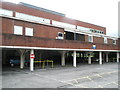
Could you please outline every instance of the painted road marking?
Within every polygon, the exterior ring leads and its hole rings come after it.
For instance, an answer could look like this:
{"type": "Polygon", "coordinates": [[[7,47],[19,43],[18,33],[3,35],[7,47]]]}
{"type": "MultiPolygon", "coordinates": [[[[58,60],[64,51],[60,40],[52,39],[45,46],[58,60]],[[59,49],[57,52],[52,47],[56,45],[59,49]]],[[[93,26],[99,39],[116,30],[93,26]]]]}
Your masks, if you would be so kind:
{"type": "Polygon", "coordinates": [[[68,82],[77,80],[84,79],[90,77],[94,77],[96,76],[103,77],[100,75],[111,74],[119,71],[111,71],[113,72],[108,72],[104,73],[96,74],[88,76],[86,76],[79,78],[68,80],[63,82],[68,82]]]}
{"type": "Polygon", "coordinates": [[[103,75],[107,74],[105,75],[115,73],[118,71],[111,71],[113,72],[109,72],[97,74],[92,75],[79,78],[69,80],[65,81],[63,81],[53,78],[51,78],[47,76],[43,76],[39,74],[32,73],[32,74],[37,76],[42,77],[53,80],[58,81],[65,84],[77,87],[87,88],[91,88],[87,86],[85,86],[83,85],[78,82],[78,80],[83,79],[89,79],[87,80],[91,81],[95,83],[97,87],[94,88],[102,88],[107,85],[112,84],[118,85],[115,81],[113,82],[102,85],[100,85],[96,82],[93,80],[92,81],[92,77],[96,77],[94,76],[98,77],[102,77],[100,78],[104,77],[101,75],[103,75]],[[74,81],[77,83],[74,84],[70,81],[74,81]],[[75,85],[78,84],[80,85],[75,85]],[[71,83],[70,84],[70,82],[71,82],[71,83]]]}

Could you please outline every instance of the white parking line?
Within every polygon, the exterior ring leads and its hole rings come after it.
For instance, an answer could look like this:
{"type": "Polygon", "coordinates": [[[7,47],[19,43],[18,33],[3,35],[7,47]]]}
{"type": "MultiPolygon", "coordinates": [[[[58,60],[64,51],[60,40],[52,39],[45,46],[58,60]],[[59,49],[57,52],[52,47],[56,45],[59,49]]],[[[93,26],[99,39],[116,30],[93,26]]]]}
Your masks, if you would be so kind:
{"type": "Polygon", "coordinates": [[[68,80],[63,82],[65,82],[76,81],[77,80],[84,79],[90,77],[98,76],[99,77],[103,77],[100,75],[111,74],[119,71],[111,71],[113,72],[108,72],[104,73],[96,74],[88,76],[86,76],[79,78],[68,80]]]}

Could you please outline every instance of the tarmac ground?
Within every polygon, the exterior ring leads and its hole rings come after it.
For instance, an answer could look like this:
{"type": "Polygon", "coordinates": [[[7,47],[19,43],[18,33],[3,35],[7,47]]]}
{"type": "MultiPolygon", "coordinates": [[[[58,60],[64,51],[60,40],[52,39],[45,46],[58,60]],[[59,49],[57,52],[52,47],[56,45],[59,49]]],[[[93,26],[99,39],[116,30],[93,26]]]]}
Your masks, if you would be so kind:
{"type": "Polygon", "coordinates": [[[45,69],[41,69],[38,67],[32,72],[30,72],[29,68],[26,68],[22,70],[19,69],[19,67],[15,67],[3,68],[2,75],[2,88],[118,88],[118,65],[115,61],[114,63],[105,63],[101,65],[97,64],[90,64],[92,65],[84,64],[78,64],[76,68],[71,65],[66,65],[65,67],[59,66],[53,67],[55,68],[46,67],[45,69]]]}

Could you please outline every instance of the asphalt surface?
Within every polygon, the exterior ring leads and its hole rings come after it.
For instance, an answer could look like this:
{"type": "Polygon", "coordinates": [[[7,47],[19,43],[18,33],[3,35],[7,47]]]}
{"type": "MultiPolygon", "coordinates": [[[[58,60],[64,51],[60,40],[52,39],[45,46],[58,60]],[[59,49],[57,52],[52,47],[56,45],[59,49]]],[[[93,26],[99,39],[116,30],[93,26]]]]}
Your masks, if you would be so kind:
{"type": "Polygon", "coordinates": [[[95,64],[87,65],[89,64],[81,64],[76,66],[78,67],[75,68],[70,65],[64,66],[66,67],[57,66],[53,68],[46,68],[44,69],[36,68],[34,72],[30,72],[29,69],[30,68],[26,68],[22,70],[21,70],[18,68],[12,67],[14,68],[3,68],[2,79],[2,88],[118,88],[118,64],[116,63],[104,63],[103,65],[95,64]]]}

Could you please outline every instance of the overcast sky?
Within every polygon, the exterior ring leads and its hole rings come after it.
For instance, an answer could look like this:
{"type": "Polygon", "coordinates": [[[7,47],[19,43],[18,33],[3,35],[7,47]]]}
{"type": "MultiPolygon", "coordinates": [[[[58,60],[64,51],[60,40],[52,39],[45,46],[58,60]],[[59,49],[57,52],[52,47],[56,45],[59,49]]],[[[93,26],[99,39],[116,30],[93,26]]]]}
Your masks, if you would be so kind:
{"type": "Polygon", "coordinates": [[[120,0],[5,0],[3,1],[8,1],[16,3],[21,2],[23,2],[34,5],[45,8],[51,10],[52,10],[66,14],[67,17],[75,19],[82,21],[87,22],[98,25],[105,27],[106,27],[107,33],[107,35],[114,36],[118,36],[118,1],[120,1],[120,0]]]}

